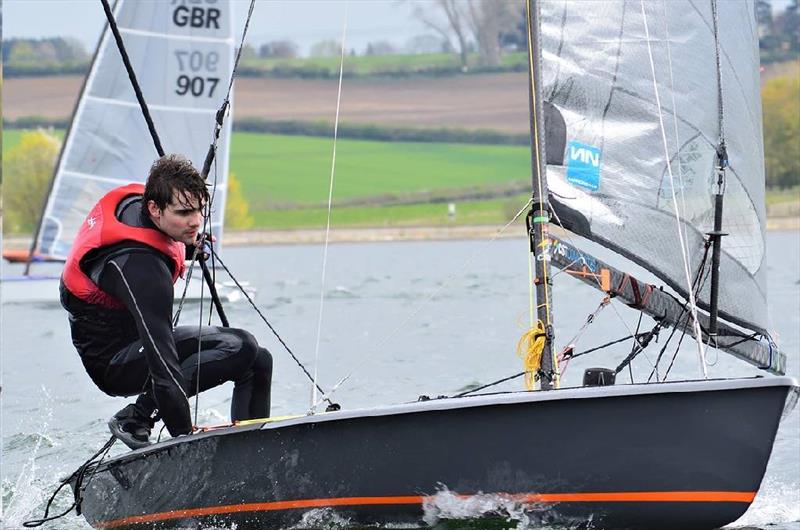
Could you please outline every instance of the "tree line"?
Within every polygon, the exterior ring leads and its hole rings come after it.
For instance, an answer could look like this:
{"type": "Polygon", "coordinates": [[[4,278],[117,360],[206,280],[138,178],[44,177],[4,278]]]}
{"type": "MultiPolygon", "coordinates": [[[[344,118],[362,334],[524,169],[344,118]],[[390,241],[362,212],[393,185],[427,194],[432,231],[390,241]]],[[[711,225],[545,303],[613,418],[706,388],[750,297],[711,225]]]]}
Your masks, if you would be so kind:
{"type": "Polygon", "coordinates": [[[74,38],[53,37],[40,39],[18,38],[13,38],[3,41],[2,54],[3,69],[5,77],[26,76],[77,74],[84,73],[88,70],[90,56],[81,42],[74,38]]]}
{"type": "MultiPolygon", "coordinates": [[[[401,46],[384,39],[368,43],[363,50],[350,49],[345,52],[351,56],[375,56],[399,54],[449,54],[458,59],[458,68],[444,68],[449,72],[516,70],[516,65],[503,65],[502,58],[508,51],[525,51],[527,35],[524,6],[521,0],[430,0],[424,3],[402,0],[413,4],[412,14],[429,32],[411,38],[401,46]]],[[[72,38],[53,37],[42,39],[13,38],[4,41],[2,56],[5,76],[50,75],[83,73],[87,71],[90,57],[83,44],[72,38]]],[[[762,65],[794,59],[800,54],[800,11],[797,0],[792,0],[784,10],[774,14],[770,0],[755,0],[762,65]]],[[[300,46],[291,40],[284,39],[244,46],[243,57],[250,61],[301,58],[300,46]]],[[[336,40],[324,39],[311,45],[308,54],[310,58],[338,56],[341,52],[341,44],[336,40]]],[[[307,72],[301,64],[280,71],[282,76],[291,76],[295,70],[298,77],[307,77],[307,72]]],[[[243,74],[255,76],[272,74],[271,68],[247,68],[243,74]]],[[[391,61],[386,67],[391,69],[391,61]]]]}
{"type": "Polygon", "coordinates": [[[759,27],[759,45],[762,65],[796,59],[800,53],[800,10],[798,6],[798,0],[794,0],[782,11],[773,16],[772,6],[769,0],[756,0],[756,11],[759,27]]]}

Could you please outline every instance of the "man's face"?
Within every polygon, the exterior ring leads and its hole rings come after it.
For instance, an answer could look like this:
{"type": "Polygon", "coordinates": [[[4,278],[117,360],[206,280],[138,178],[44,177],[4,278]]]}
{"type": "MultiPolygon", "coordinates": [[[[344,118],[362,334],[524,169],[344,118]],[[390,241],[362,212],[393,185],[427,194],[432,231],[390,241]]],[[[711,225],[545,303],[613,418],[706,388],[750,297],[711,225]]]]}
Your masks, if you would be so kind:
{"type": "Polygon", "coordinates": [[[185,192],[179,192],[173,191],[171,199],[164,210],[160,210],[153,200],[148,202],[148,211],[152,220],[160,230],[175,240],[189,245],[195,242],[203,222],[203,205],[199,199],[185,192]]]}

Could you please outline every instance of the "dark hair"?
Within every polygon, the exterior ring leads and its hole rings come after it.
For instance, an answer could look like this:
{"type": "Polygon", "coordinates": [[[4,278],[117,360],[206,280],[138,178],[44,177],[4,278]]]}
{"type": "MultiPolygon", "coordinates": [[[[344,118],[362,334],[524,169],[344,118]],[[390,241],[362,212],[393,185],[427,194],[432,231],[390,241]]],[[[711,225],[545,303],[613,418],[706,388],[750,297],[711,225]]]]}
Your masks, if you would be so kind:
{"type": "Polygon", "coordinates": [[[143,202],[143,208],[145,212],[150,199],[162,210],[166,208],[175,193],[182,197],[184,191],[204,204],[209,200],[209,193],[206,183],[188,159],[181,155],[175,154],[170,154],[157,159],[151,167],[145,187],[143,202]]]}

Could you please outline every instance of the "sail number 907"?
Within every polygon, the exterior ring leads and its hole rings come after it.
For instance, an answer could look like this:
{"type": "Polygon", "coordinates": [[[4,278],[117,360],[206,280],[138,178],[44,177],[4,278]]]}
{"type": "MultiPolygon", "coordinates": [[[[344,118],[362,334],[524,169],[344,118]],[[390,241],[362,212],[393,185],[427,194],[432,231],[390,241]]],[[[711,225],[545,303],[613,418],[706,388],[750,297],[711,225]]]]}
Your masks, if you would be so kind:
{"type": "Polygon", "coordinates": [[[219,82],[219,77],[206,77],[198,76],[180,75],[177,79],[177,83],[176,94],[183,96],[190,93],[193,97],[200,97],[204,95],[208,97],[212,97],[219,82]]]}
{"type": "Polygon", "coordinates": [[[175,55],[180,73],[189,70],[192,74],[182,74],[177,77],[175,93],[181,96],[189,94],[195,97],[212,97],[220,79],[219,77],[196,75],[201,72],[216,72],[219,62],[219,54],[214,51],[206,53],[196,51],[176,50],[175,55]]]}

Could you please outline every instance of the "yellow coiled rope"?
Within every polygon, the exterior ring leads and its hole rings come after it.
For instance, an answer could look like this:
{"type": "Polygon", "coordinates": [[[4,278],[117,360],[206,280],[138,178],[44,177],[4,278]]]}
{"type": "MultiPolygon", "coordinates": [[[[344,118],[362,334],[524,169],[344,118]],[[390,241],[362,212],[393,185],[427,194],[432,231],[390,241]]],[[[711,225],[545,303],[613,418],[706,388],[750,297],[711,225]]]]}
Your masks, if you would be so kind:
{"type": "Polygon", "coordinates": [[[537,320],[536,326],[529,329],[519,340],[517,346],[517,355],[523,359],[525,374],[525,385],[528,390],[534,390],[534,384],[537,378],[537,374],[541,365],[542,355],[545,345],[546,337],[544,324],[541,320],[537,320]]]}

